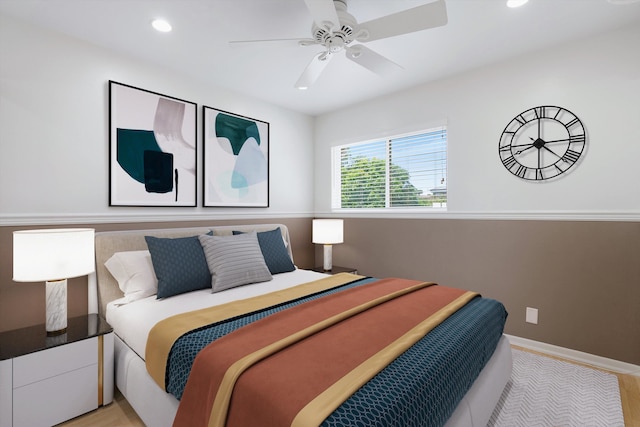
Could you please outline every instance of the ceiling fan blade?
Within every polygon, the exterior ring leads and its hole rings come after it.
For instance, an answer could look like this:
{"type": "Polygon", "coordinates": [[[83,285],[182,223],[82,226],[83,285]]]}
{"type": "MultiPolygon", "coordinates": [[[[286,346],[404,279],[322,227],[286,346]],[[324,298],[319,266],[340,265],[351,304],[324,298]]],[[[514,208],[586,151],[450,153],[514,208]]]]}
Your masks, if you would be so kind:
{"type": "Polygon", "coordinates": [[[410,33],[436,27],[445,25],[448,21],[445,0],[437,0],[437,1],[369,21],[359,25],[359,29],[366,30],[366,34],[357,38],[358,41],[366,42],[410,33]]]}
{"type": "Polygon", "coordinates": [[[349,48],[346,53],[346,57],[352,61],[379,75],[385,76],[395,72],[403,68],[401,66],[363,45],[354,45],[349,48]]]}
{"type": "Polygon", "coordinates": [[[331,23],[330,28],[334,26],[339,26],[339,19],[334,5],[332,0],[305,0],[306,5],[310,12],[317,26],[324,27],[326,23],[331,23]]]}
{"type": "Polygon", "coordinates": [[[295,87],[299,89],[306,89],[310,87],[318,78],[332,57],[333,55],[329,52],[321,52],[313,58],[307,66],[298,80],[295,84],[295,87]]]}
{"type": "Polygon", "coordinates": [[[301,46],[307,46],[317,44],[319,43],[316,40],[308,38],[301,39],[300,37],[296,39],[273,39],[251,40],[236,40],[227,42],[231,45],[237,45],[255,43],[263,43],[280,42],[284,42],[295,43],[301,46]]]}

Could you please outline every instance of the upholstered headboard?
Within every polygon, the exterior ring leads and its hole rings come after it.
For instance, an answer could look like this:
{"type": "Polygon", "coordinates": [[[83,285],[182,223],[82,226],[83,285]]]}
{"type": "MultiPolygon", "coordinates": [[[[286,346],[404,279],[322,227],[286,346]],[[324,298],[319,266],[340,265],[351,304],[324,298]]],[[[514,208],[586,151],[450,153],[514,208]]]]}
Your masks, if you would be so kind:
{"type": "Polygon", "coordinates": [[[175,238],[193,236],[213,231],[214,235],[231,235],[234,230],[246,232],[253,231],[257,232],[274,230],[279,227],[286,244],[287,249],[293,261],[293,256],[288,229],[284,224],[258,224],[254,225],[220,226],[185,228],[163,229],[155,229],[124,231],[99,232],[95,234],[96,274],[89,277],[89,299],[88,303],[89,313],[100,313],[102,317],[106,315],[106,307],[108,303],[124,296],[116,281],[106,268],[104,264],[114,253],[118,252],[142,250],[148,249],[145,236],[151,236],[169,238],[175,238]]]}

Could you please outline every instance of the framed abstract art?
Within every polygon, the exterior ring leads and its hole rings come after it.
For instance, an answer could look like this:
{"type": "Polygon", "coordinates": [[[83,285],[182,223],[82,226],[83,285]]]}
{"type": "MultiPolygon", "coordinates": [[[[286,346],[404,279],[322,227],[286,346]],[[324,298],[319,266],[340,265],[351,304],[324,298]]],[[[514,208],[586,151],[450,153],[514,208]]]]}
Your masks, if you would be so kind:
{"type": "Polygon", "coordinates": [[[196,206],[197,147],[196,122],[197,108],[195,103],[149,91],[109,80],[109,183],[109,206],[196,206]]]}
{"type": "Polygon", "coordinates": [[[203,105],[203,206],[208,207],[269,207],[269,123],[263,121],[208,107],[203,105]]]}

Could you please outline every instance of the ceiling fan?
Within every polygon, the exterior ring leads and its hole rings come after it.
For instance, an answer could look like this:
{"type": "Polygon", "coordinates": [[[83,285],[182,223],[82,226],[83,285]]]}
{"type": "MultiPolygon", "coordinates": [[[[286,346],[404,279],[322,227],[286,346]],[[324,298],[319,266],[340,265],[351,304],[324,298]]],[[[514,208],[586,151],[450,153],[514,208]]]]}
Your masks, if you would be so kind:
{"type": "MultiPolygon", "coordinates": [[[[314,20],[311,31],[311,38],[295,39],[300,46],[321,45],[325,50],[314,56],[294,86],[299,89],[306,89],[315,82],[331,59],[337,54],[344,52],[346,58],[380,75],[385,75],[401,66],[370,49],[362,43],[410,33],[445,25],[447,21],[445,0],[438,0],[400,12],[388,15],[360,24],[347,10],[347,0],[304,0],[314,20]]],[[[277,40],[233,41],[229,43],[275,41],[292,41],[289,39],[277,40]]]]}

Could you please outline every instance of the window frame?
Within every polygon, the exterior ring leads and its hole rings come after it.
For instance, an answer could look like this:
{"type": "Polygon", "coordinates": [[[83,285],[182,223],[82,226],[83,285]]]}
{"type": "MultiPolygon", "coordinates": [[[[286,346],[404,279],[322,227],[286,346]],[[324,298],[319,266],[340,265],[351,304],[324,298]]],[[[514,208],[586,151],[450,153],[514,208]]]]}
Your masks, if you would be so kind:
{"type": "Polygon", "coordinates": [[[440,213],[447,212],[448,198],[449,143],[448,127],[446,122],[439,122],[419,130],[371,138],[359,141],[342,143],[331,147],[331,212],[350,213],[385,213],[389,214],[398,213],[440,213]],[[444,165],[444,180],[447,191],[447,199],[443,206],[390,206],[391,202],[390,181],[389,177],[391,164],[389,160],[391,143],[394,140],[443,131],[446,137],[444,165]],[[349,207],[342,207],[342,149],[350,147],[376,143],[385,142],[385,207],[359,207],[355,208],[349,207]]]}

